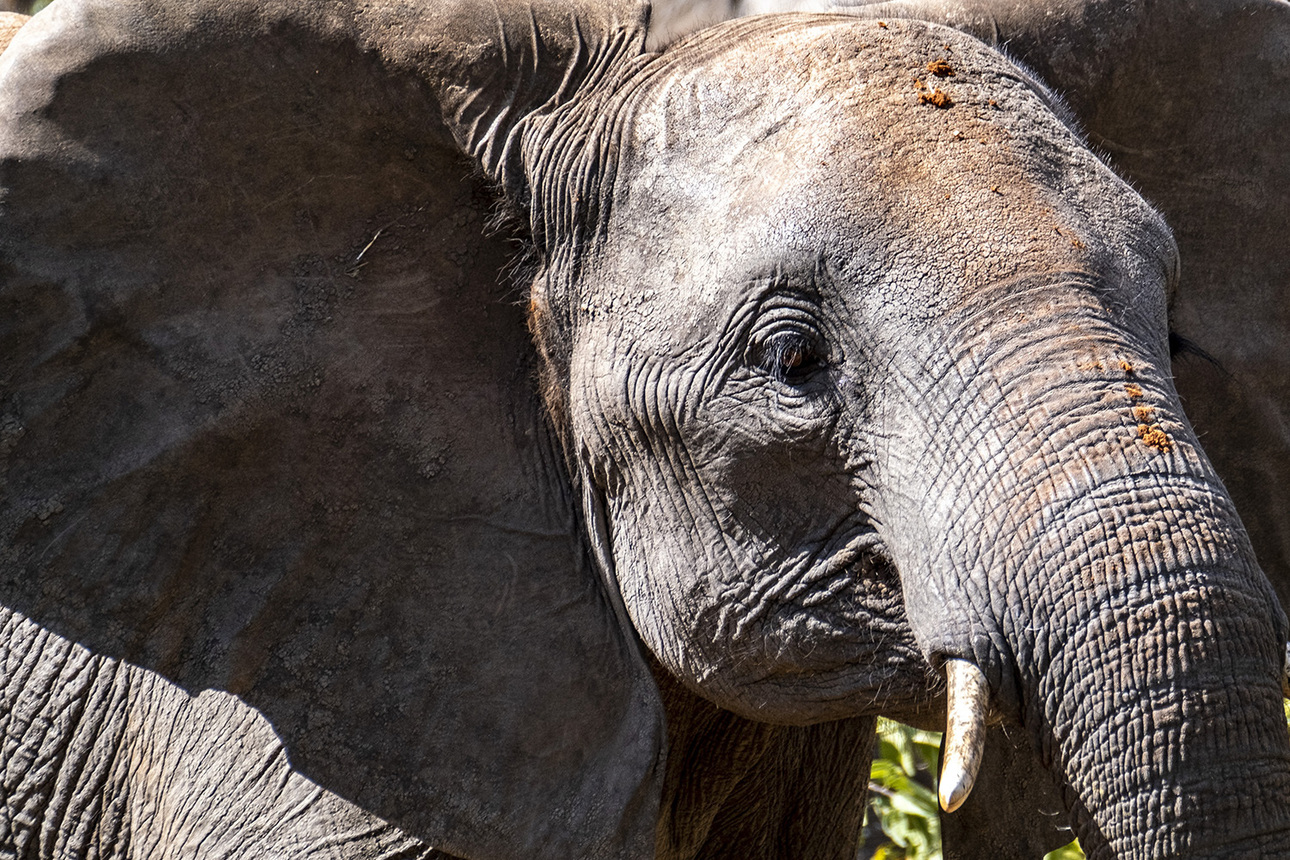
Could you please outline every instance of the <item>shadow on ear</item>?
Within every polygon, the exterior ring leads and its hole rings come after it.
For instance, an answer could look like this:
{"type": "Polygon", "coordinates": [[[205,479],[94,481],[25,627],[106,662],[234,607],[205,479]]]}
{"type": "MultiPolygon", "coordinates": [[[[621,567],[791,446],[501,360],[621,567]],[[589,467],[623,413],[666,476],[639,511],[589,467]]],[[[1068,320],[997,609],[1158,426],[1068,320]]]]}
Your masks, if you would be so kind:
{"type": "Polygon", "coordinates": [[[482,12],[390,7],[369,14],[361,4],[60,2],[27,25],[35,30],[0,82],[0,560],[0,604],[57,636],[163,677],[187,691],[227,690],[264,716],[285,744],[293,767],[323,787],[447,850],[467,856],[640,857],[652,852],[663,735],[660,698],[631,636],[620,628],[579,535],[570,482],[540,409],[522,299],[505,277],[515,238],[486,230],[496,195],[458,144],[485,150],[521,94],[537,105],[571,83],[564,66],[585,55],[568,31],[595,42],[599,26],[538,4],[517,4],[515,20],[478,20],[482,12]],[[505,70],[471,78],[483,43],[524,64],[521,86],[505,70]],[[455,53],[446,25],[476,28],[455,53]],[[549,49],[559,69],[528,62],[549,49]]]}

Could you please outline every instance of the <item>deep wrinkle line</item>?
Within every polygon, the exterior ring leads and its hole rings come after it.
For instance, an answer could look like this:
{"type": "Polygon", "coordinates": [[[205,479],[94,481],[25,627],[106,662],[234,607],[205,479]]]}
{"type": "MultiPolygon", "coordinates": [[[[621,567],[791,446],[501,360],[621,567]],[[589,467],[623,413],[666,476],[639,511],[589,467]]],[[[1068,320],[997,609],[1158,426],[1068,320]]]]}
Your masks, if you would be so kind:
{"type": "MultiPolygon", "coordinates": [[[[1148,578],[1130,587],[1110,593],[1108,601],[1098,604],[1099,613],[1093,617],[1098,623],[1099,629],[1096,635],[1104,637],[1115,632],[1114,627],[1104,627],[1101,622],[1109,617],[1112,622],[1125,616],[1125,612],[1143,604],[1144,597],[1149,604],[1176,601],[1180,593],[1177,589],[1162,589],[1156,579],[1148,578]]],[[[1055,666],[1053,658],[1071,653],[1078,643],[1095,634],[1081,625],[1070,625],[1068,637],[1056,640],[1056,647],[1051,647],[1044,656],[1047,662],[1041,670],[1036,668],[1031,672],[1042,687],[1042,675],[1050,675],[1054,670],[1068,676],[1072,674],[1066,665],[1055,666]]],[[[1212,571],[1185,570],[1172,578],[1182,581],[1189,589],[1212,590],[1216,587],[1212,573],[1233,573],[1234,568],[1219,567],[1212,571]]],[[[1061,699],[1052,717],[1071,716],[1081,707],[1082,698],[1077,695],[1065,695],[1061,699]]],[[[1097,683],[1097,678],[1075,675],[1077,687],[1088,687],[1097,683]]],[[[1069,719],[1054,719],[1054,725],[1074,725],[1076,721],[1069,719]]],[[[1168,689],[1169,681],[1159,683],[1158,689],[1168,689]]],[[[1045,699],[1037,699],[1032,705],[1042,707],[1045,699]]],[[[1052,687],[1057,690],[1061,686],[1053,683],[1052,687]]],[[[1042,718],[1048,720],[1048,715],[1043,713],[1042,718]]]]}
{"type": "MultiPolygon", "coordinates": [[[[651,362],[645,372],[631,375],[635,379],[640,380],[641,390],[639,399],[633,396],[628,403],[642,405],[648,422],[645,426],[656,426],[666,434],[668,423],[664,417],[666,410],[661,409],[658,402],[659,386],[657,381],[663,374],[662,362],[651,362]]],[[[693,460],[686,454],[680,453],[684,446],[680,444],[674,452],[670,446],[665,446],[658,459],[659,465],[665,465],[673,475],[684,474],[684,466],[689,465],[693,470],[693,460]]],[[[686,512],[691,522],[706,521],[695,517],[702,512],[695,509],[694,505],[702,501],[715,521],[715,510],[704,489],[703,499],[695,498],[692,492],[682,492],[686,512]]],[[[723,531],[720,536],[726,552],[733,562],[738,556],[731,545],[732,537],[723,531]]],[[[651,443],[650,448],[657,447],[651,443]]],[[[671,495],[664,492],[665,497],[671,495]]]]}
{"type": "MultiPolygon", "coordinates": [[[[999,314],[998,306],[1033,296],[1041,296],[1048,291],[1060,296],[1062,291],[1072,289],[1078,294],[1095,296],[1108,317],[1113,319],[1131,309],[1137,310],[1138,303],[1129,303],[1124,307],[1113,306],[1107,299],[1117,288],[1095,273],[1073,269],[1059,272],[1031,272],[994,282],[982,294],[974,294],[973,299],[984,297],[984,303],[973,301],[973,312],[957,315],[947,333],[957,336],[948,342],[960,342],[965,329],[983,319],[990,321],[999,314]]],[[[956,302],[950,310],[962,307],[962,302],[956,302]]],[[[1127,318],[1116,321],[1123,324],[1127,318]]],[[[1167,267],[1162,266],[1161,271],[1167,271],[1167,267]]]]}
{"type": "MultiPolygon", "coordinates": [[[[1044,440],[1033,450],[1033,454],[1044,457],[1046,469],[1035,471],[1031,479],[1015,485],[1013,494],[1019,498],[1033,495],[1041,483],[1053,474],[1055,465],[1059,470],[1066,460],[1060,455],[1071,446],[1080,444],[1078,438],[1067,440],[1061,444],[1050,434],[1041,433],[1039,428],[1034,426],[1030,418],[1026,417],[1027,424],[1031,427],[1033,438],[1044,440]],[[1045,454],[1045,447],[1054,449],[1045,454]]],[[[990,450],[999,452],[999,456],[1006,462],[1010,448],[998,427],[989,422],[981,421],[974,426],[974,435],[969,437],[972,450],[978,450],[986,440],[993,438],[994,442],[988,446],[990,450]]],[[[1010,402],[1011,392],[999,386],[999,396],[989,410],[989,414],[995,414],[1010,402]]],[[[1099,433],[1104,429],[1099,424],[1087,427],[1088,434],[1099,433]]],[[[966,473],[955,486],[960,490],[966,485],[966,473]]],[[[1092,417],[1101,410],[1090,407],[1092,417]]],[[[980,467],[988,467],[989,463],[981,462],[980,467]]],[[[1076,416],[1066,415],[1073,420],[1076,416]]]]}
{"type": "MultiPolygon", "coordinates": [[[[1108,585],[1090,594],[1074,591],[1067,595],[1048,609],[1048,615],[1054,612],[1063,604],[1067,606],[1066,616],[1073,615],[1078,618],[1095,618],[1117,609],[1119,602],[1144,593],[1152,593],[1152,589],[1157,587],[1157,579],[1150,570],[1135,562],[1123,569],[1129,585],[1112,588],[1108,585]]],[[[1053,670],[1052,663],[1068,652],[1070,642],[1079,635],[1080,625],[1076,624],[1054,625],[1054,631],[1043,636],[1047,647],[1037,653],[1047,662],[1030,666],[1029,673],[1036,679],[1042,674],[1053,670]]],[[[1196,587],[1212,587],[1215,575],[1221,577],[1239,571],[1220,558],[1212,564],[1194,563],[1183,566],[1172,576],[1196,587]]],[[[1083,541],[1083,551],[1079,556],[1063,559],[1061,563],[1073,563],[1097,550],[1097,542],[1083,541]]],[[[1098,523],[1104,528],[1096,540],[1104,543],[1117,537],[1105,531],[1105,521],[1099,519],[1098,523]]],[[[1009,621],[1014,625],[1028,622],[1014,615],[1009,621]]],[[[1035,611],[1042,609],[1043,603],[1036,605],[1035,611]]],[[[1040,644],[1036,636],[1036,648],[1040,644]]]]}
{"type": "MultiPolygon", "coordinates": [[[[1055,508],[1051,503],[1044,506],[1045,516],[1041,519],[1031,518],[1013,523],[1013,529],[1023,531],[1027,534],[1041,535],[1055,523],[1064,522],[1063,515],[1070,508],[1090,498],[1096,498],[1106,491],[1107,482],[1096,479],[1091,473],[1087,473],[1089,490],[1066,498],[1061,507],[1055,508]]],[[[1062,447],[1079,444],[1079,439],[1071,439],[1067,446],[1055,446],[1050,455],[1045,455],[1049,467],[1045,470],[1036,470],[1037,476],[1034,481],[1018,485],[1016,491],[1018,498],[1027,498],[1037,494],[1042,478],[1038,475],[1049,475],[1053,473],[1053,461],[1060,467],[1065,461],[1061,456],[1062,447]]],[[[1148,480],[1155,485],[1164,485],[1171,477],[1176,480],[1177,476],[1173,471],[1164,475],[1151,470],[1135,470],[1126,478],[1118,479],[1109,486],[1114,486],[1126,480],[1135,481],[1148,480]]],[[[999,527],[1003,527],[1013,518],[1009,512],[999,527]]],[[[1100,429],[1093,425],[1088,432],[1095,433],[1100,429]]],[[[1017,568],[1024,567],[1027,558],[1017,568]]]]}
{"type": "MultiPolygon", "coordinates": [[[[576,295],[587,266],[594,263],[597,249],[605,239],[612,216],[619,162],[624,138],[631,132],[639,101],[644,98],[650,84],[666,70],[656,54],[644,53],[624,59],[611,72],[609,61],[591,86],[584,85],[577,94],[524,134],[524,152],[536,151],[536,161],[525,157],[527,175],[535,198],[529,207],[530,231],[544,259],[555,256],[558,246],[571,246],[562,257],[576,261],[561,277],[565,291],[576,295]],[[584,186],[570,187],[569,179],[575,176],[595,178],[584,186]],[[592,149],[601,172],[593,171],[588,163],[592,149]],[[589,218],[583,207],[594,207],[596,218],[589,218]],[[588,221],[594,225],[589,232],[583,228],[588,221]],[[534,177],[547,177],[546,181],[532,181],[534,177]],[[571,137],[580,145],[567,145],[571,137]],[[556,209],[551,211],[549,201],[554,201],[556,209]]],[[[556,302],[563,306],[578,305],[580,300],[556,302]]]]}
{"type": "Polygon", "coordinates": [[[864,520],[863,514],[857,510],[851,512],[847,518],[837,521],[820,541],[818,547],[799,553],[799,560],[792,563],[785,576],[770,578],[764,592],[768,593],[782,582],[789,591],[789,597],[801,596],[790,592],[794,586],[804,591],[810,590],[811,577],[800,575],[818,570],[817,579],[832,577],[839,566],[838,557],[844,557],[841,566],[851,567],[878,544],[878,535],[864,520]]]}
{"type": "MultiPolygon", "coordinates": [[[[1080,504],[1099,504],[1099,506],[1090,510],[1089,515],[1094,516],[1105,510],[1099,503],[1107,499],[1125,495],[1126,490],[1137,490],[1141,488],[1137,482],[1151,478],[1157,489],[1185,486],[1196,491],[1198,497],[1206,499],[1213,503],[1225,497],[1220,493],[1223,489],[1221,482],[1207,479],[1198,479],[1194,476],[1163,475],[1153,472],[1137,472],[1124,475],[1098,485],[1093,491],[1065,500],[1061,506],[1054,509],[1047,520],[1040,523],[1039,534],[1048,534],[1053,522],[1070,522],[1069,511],[1080,504]]],[[[1017,569],[1035,569],[1031,563],[1041,548],[1035,545],[1025,554],[1017,565],[1017,569]]],[[[1239,538],[1238,532],[1231,532],[1231,536],[1239,538]]],[[[1219,513],[1232,513],[1228,510],[1219,513]]]]}
{"type": "MultiPolygon", "coordinates": [[[[949,361],[946,371],[957,373],[960,383],[956,390],[980,390],[979,379],[993,379],[997,384],[998,378],[980,371],[979,359],[975,360],[973,366],[977,371],[970,378],[963,375],[962,359],[949,356],[949,361]]],[[[1011,386],[990,385],[997,390],[997,396],[981,411],[994,415],[1001,407],[1012,411],[1011,405],[1013,397],[1025,380],[1024,376],[1013,377],[1011,386]]],[[[991,422],[977,422],[980,434],[975,437],[979,442],[996,430],[991,422]]],[[[943,420],[947,420],[955,414],[953,403],[947,403],[943,420]]],[[[1051,434],[1040,433],[1039,428],[1032,426],[1032,431],[1035,438],[1051,439],[1051,434]]],[[[927,389],[929,393],[939,391],[940,385],[929,385],[927,389]]],[[[913,387],[914,379],[905,374],[901,374],[913,387]]],[[[1022,350],[1015,349],[1007,355],[1019,355],[1022,350]]],[[[1027,484],[1018,486],[1019,491],[1025,491],[1027,484]]],[[[925,460],[915,466],[922,469],[925,460]]],[[[1088,407],[1097,411],[1093,403],[1088,407]]],[[[991,358],[997,358],[996,353],[991,353],[991,358]]],[[[995,446],[1006,449],[1008,446],[995,446]]],[[[1032,420],[1027,418],[1028,424],[1032,420]]]]}
{"type": "MultiPolygon", "coordinates": [[[[951,595],[958,595],[960,607],[970,616],[964,620],[971,625],[973,619],[986,625],[993,657],[999,661],[997,667],[1000,672],[1016,671],[1017,656],[1002,627],[1002,619],[995,617],[991,598],[987,590],[983,595],[984,605],[976,599],[981,590],[968,587],[970,583],[964,582],[961,570],[928,571],[933,578],[942,577],[948,586],[952,580],[956,587],[950,589],[950,593],[942,596],[953,605],[954,599],[951,595]]],[[[937,468],[931,470],[931,477],[927,483],[929,487],[948,485],[947,477],[956,474],[963,474],[963,470],[954,468],[946,458],[937,460],[937,468]]],[[[938,657],[959,657],[980,665],[982,656],[969,646],[969,652],[958,654],[926,654],[931,662],[936,662],[938,657]]],[[[931,454],[932,446],[924,446],[925,456],[919,463],[925,463],[931,454]]],[[[915,503],[914,509],[919,510],[923,508],[922,500],[912,498],[908,500],[915,503]]],[[[952,362],[945,370],[947,375],[958,369],[952,362]]],[[[905,571],[900,571],[903,591],[905,571]]],[[[948,409],[946,415],[940,420],[948,420],[951,413],[948,409]]],[[[937,390],[942,386],[933,386],[931,390],[937,390]]],[[[989,661],[981,668],[989,668],[989,661]]],[[[996,689],[992,692],[997,695],[1001,691],[996,689]]]]}

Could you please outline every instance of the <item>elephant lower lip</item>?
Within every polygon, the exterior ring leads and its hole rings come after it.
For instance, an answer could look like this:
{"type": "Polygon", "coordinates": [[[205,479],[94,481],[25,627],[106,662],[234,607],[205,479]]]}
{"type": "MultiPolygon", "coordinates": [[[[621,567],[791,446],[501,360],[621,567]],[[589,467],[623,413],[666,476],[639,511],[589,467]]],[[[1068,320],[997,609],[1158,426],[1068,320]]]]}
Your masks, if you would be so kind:
{"type": "Polygon", "coordinates": [[[764,690],[782,690],[784,697],[801,700],[803,690],[814,690],[813,719],[898,713],[917,720],[930,712],[942,684],[930,664],[924,659],[907,619],[899,575],[889,560],[873,551],[874,541],[868,540],[843,566],[831,559],[832,576],[823,577],[817,588],[796,607],[780,611],[788,626],[808,625],[826,635],[781,636],[782,641],[808,640],[812,647],[793,653],[783,653],[754,684],[764,690]]]}
{"type": "Polygon", "coordinates": [[[795,587],[780,589],[774,603],[764,601],[743,617],[733,639],[723,646],[744,657],[729,665],[730,695],[724,698],[705,690],[715,703],[750,719],[797,724],[892,713],[914,716],[928,714],[942,684],[921,653],[906,617],[903,592],[897,571],[888,559],[876,551],[877,541],[866,535],[791,578],[795,587]]]}

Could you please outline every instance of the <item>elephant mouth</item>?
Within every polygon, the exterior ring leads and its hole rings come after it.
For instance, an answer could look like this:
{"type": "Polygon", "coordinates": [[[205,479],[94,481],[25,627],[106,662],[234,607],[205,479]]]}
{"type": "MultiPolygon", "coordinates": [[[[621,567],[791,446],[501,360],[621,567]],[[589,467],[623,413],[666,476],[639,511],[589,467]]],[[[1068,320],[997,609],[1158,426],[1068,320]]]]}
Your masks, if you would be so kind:
{"type": "Polygon", "coordinates": [[[898,569],[872,540],[856,543],[813,566],[810,588],[799,594],[785,595],[756,620],[746,617],[731,639],[744,641],[734,652],[759,652],[760,659],[741,661],[743,678],[735,683],[745,691],[737,697],[746,705],[752,704],[749,717],[776,722],[803,724],[857,716],[885,716],[922,725],[943,715],[944,681],[923,656],[906,615],[905,598],[898,569]],[[812,691],[808,701],[804,701],[803,690],[812,691]]]}
{"type": "MultiPolygon", "coordinates": [[[[972,790],[985,755],[986,725],[999,723],[999,715],[991,709],[991,689],[983,671],[969,660],[947,657],[939,669],[930,664],[918,646],[906,613],[905,595],[899,571],[875,534],[850,542],[849,546],[821,566],[839,575],[822,579],[813,596],[818,606],[809,598],[803,602],[822,629],[849,631],[848,643],[855,650],[839,673],[836,701],[851,715],[882,716],[941,732],[945,735],[938,794],[941,807],[949,813],[961,807],[972,790]]],[[[800,691],[807,678],[816,688],[829,685],[828,651],[821,655],[817,636],[814,649],[767,675],[760,683],[800,691]]]]}

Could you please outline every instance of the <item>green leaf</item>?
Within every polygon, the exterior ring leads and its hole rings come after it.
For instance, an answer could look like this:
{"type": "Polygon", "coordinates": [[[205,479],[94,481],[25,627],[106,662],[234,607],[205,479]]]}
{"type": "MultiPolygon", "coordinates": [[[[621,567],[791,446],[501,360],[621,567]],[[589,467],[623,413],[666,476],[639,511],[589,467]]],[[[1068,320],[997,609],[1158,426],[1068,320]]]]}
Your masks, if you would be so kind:
{"type": "Polygon", "coordinates": [[[1085,855],[1076,840],[1065,846],[1045,855],[1044,860],[1084,860],[1085,855]]]}
{"type": "Polygon", "coordinates": [[[877,860],[938,860],[942,859],[940,825],[936,795],[933,789],[941,736],[885,720],[879,720],[879,754],[871,767],[870,815],[875,817],[889,842],[877,848],[872,856],[877,860]]]}

